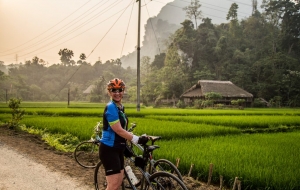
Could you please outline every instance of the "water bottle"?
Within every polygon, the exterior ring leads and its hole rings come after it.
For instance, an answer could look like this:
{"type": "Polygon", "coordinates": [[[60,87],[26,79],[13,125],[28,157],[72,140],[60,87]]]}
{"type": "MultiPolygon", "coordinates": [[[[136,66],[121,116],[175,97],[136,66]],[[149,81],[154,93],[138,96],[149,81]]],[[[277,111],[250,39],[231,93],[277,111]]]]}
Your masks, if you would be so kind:
{"type": "Polygon", "coordinates": [[[125,169],[128,175],[128,176],[131,181],[133,185],[137,185],[139,182],[139,181],[135,175],[132,171],[131,167],[130,166],[126,166],[125,169]]]}

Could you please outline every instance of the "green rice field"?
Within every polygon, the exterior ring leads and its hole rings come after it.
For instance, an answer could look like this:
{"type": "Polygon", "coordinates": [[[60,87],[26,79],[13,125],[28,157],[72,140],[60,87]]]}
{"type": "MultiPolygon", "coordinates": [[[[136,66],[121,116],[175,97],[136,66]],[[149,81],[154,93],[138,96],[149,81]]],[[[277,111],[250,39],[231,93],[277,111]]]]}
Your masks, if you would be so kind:
{"type": "MultiPolygon", "coordinates": [[[[191,176],[207,182],[209,165],[211,162],[214,166],[212,181],[218,185],[221,174],[225,184],[231,187],[236,176],[242,181],[242,189],[256,189],[275,190],[279,189],[294,190],[300,189],[300,161],[299,157],[300,147],[300,109],[274,109],[270,108],[258,109],[247,108],[243,110],[188,109],[162,108],[151,108],[141,107],[140,112],[136,111],[135,104],[125,104],[125,111],[129,118],[129,122],[138,124],[134,133],[140,135],[144,134],[162,136],[162,140],[155,143],[161,147],[153,153],[155,158],[165,158],[173,162],[180,158],[179,168],[182,173],[188,175],[191,164],[195,164],[191,176]]],[[[21,102],[21,108],[26,110],[26,115],[21,122],[28,127],[33,127],[47,131],[54,134],[70,134],[77,137],[82,141],[90,138],[97,121],[101,121],[105,104],[79,103],[74,103],[70,106],[60,102],[50,103],[21,102]]],[[[0,122],[6,122],[12,117],[6,103],[0,103],[0,122]]]]}

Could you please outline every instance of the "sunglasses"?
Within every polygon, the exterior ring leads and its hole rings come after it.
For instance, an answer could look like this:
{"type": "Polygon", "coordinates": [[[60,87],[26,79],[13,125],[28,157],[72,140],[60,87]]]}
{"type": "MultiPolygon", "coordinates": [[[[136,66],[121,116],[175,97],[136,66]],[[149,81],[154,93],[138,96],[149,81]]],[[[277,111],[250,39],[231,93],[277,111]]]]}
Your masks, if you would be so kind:
{"type": "Polygon", "coordinates": [[[119,92],[120,93],[124,91],[124,89],[112,89],[109,91],[115,93],[119,92]]]}

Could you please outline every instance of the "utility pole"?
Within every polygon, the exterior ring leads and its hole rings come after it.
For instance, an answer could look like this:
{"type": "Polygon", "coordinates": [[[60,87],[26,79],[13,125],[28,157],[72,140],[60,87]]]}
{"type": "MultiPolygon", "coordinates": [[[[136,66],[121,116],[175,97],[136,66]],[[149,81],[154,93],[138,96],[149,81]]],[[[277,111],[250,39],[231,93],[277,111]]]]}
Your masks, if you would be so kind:
{"type": "Polygon", "coordinates": [[[7,90],[6,88],[6,95],[5,100],[6,98],[6,105],[7,103],[8,95],[7,90]]]}
{"type": "Polygon", "coordinates": [[[139,2],[138,9],[138,31],[137,48],[137,111],[140,111],[140,30],[141,14],[141,0],[135,0],[139,2]]]}
{"type": "Polygon", "coordinates": [[[70,104],[70,88],[68,88],[68,107],[70,104]]]}

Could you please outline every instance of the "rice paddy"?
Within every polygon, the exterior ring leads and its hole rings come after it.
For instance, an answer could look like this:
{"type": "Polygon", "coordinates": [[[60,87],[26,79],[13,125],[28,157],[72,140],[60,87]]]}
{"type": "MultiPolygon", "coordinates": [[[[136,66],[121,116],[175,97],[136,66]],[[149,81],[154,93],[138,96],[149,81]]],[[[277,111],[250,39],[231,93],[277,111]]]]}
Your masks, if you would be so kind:
{"type": "MultiPolygon", "coordinates": [[[[242,183],[243,189],[284,189],[293,190],[300,189],[300,163],[299,159],[300,143],[300,109],[258,109],[230,110],[219,110],[209,109],[205,110],[164,108],[159,109],[142,107],[138,113],[133,105],[125,105],[129,122],[138,124],[134,133],[140,135],[144,134],[162,136],[162,140],[155,143],[162,147],[154,153],[155,158],[165,158],[175,162],[176,158],[180,158],[179,170],[184,174],[188,174],[192,162],[194,166],[192,176],[206,181],[208,176],[208,168],[210,163],[214,163],[213,182],[219,183],[219,175],[223,176],[225,184],[232,185],[234,178],[238,176],[242,183]],[[259,129],[279,129],[285,128],[284,132],[275,130],[270,133],[259,129]],[[257,130],[255,134],[247,133],[247,129],[257,130]]],[[[32,126],[56,134],[70,134],[77,137],[81,140],[89,139],[93,133],[93,129],[97,122],[102,120],[104,104],[78,103],[78,105],[67,106],[57,102],[48,107],[46,103],[22,103],[22,107],[26,110],[27,115],[20,121],[28,127],[32,126]]],[[[5,104],[0,103],[0,121],[7,122],[10,117],[10,111],[5,104]]]]}

